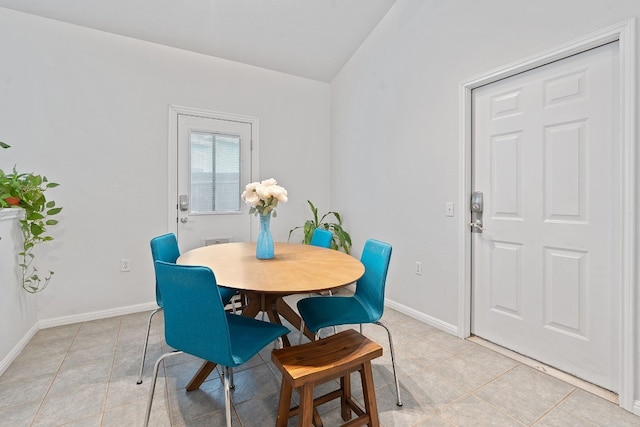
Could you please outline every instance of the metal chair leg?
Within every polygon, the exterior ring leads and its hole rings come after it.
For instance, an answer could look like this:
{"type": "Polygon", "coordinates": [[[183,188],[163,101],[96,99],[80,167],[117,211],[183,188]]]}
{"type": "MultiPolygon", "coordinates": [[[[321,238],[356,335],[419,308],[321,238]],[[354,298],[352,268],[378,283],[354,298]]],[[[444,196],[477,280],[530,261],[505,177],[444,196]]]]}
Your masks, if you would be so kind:
{"type": "Polygon", "coordinates": [[[160,363],[166,358],[174,355],[183,354],[183,351],[174,351],[176,352],[167,353],[163,354],[156,362],[154,366],[153,374],[152,379],[152,383],[150,389],[148,403],[145,417],[144,426],[147,427],[149,424],[150,417],[152,405],[157,377],[158,372],[160,363]]]}
{"type": "Polygon", "coordinates": [[[225,396],[225,405],[226,427],[232,427],[231,418],[231,410],[230,387],[230,382],[229,380],[231,368],[224,366],[223,369],[224,384],[225,396]]]}
{"type": "Polygon", "coordinates": [[[392,365],[395,381],[396,390],[397,398],[397,406],[403,406],[400,393],[400,388],[395,359],[395,353],[391,334],[389,329],[385,325],[378,321],[375,324],[383,327],[387,332],[389,341],[391,357],[392,361],[392,365]]]}
{"type": "Polygon", "coordinates": [[[143,382],[142,379],[144,365],[146,354],[148,343],[150,333],[151,323],[153,316],[158,312],[163,309],[160,307],[151,312],[149,317],[148,322],[146,334],[142,354],[139,375],[137,380],[137,384],[141,384],[143,382]]]}
{"type": "Polygon", "coordinates": [[[298,343],[299,345],[302,344],[302,340],[304,335],[305,324],[303,319],[301,319],[301,324],[299,332],[299,341],[298,343]]]}
{"type": "Polygon", "coordinates": [[[234,372],[232,368],[228,368],[229,372],[229,385],[230,389],[235,389],[234,376],[234,372]]]}

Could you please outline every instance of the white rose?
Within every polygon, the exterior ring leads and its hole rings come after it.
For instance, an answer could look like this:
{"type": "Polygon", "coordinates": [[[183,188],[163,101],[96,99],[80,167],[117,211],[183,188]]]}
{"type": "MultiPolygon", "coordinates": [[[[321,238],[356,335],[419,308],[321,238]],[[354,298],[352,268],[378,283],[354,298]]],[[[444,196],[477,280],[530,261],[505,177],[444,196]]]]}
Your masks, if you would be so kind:
{"type": "Polygon", "coordinates": [[[257,206],[260,202],[260,198],[258,196],[255,192],[252,191],[248,193],[246,192],[243,193],[242,198],[244,199],[246,204],[249,205],[253,207],[257,206]]]}
{"type": "Polygon", "coordinates": [[[261,182],[260,183],[261,185],[268,186],[276,185],[277,183],[277,181],[275,179],[271,178],[270,179],[264,180],[261,182]]]}
{"type": "Polygon", "coordinates": [[[283,187],[276,185],[273,186],[269,188],[272,196],[278,200],[279,202],[283,202],[283,203],[288,201],[287,192],[283,187]]]}
{"type": "Polygon", "coordinates": [[[255,191],[260,199],[265,200],[271,197],[271,190],[272,186],[268,186],[261,183],[256,187],[255,191]]]}

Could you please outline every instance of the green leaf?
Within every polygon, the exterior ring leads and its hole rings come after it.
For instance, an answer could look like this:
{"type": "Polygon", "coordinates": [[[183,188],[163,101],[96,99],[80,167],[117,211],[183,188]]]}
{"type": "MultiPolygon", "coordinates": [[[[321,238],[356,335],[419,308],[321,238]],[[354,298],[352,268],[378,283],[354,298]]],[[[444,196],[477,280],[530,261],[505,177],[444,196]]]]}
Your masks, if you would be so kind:
{"type": "Polygon", "coordinates": [[[54,208],[47,211],[47,215],[51,215],[50,216],[58,214],[62,209],[61,207],[59,208],[54,208]]]}
{"type": "Polygon", "coordinates": [[[5,149],[10,147],[11,146],[5,143],[0,141],[0,148],[1,148],[5,149]]]}
{"type": "Polygon", "coordinates": [[[31,233],[35,236],[36,236],[40,235],[43,231],[42,227],[35,223],[32,223],[30,229],[31,233]]]}
{"type": "Polygon", "coordinates": [[[27,215],[26,220],[28,222],[40,220],[45,218],[44,216],[36,212],[31,212],[27,215]]]}
{"type": "Polygon", "coordinates": [[[44,223],[48,226],[52,226],[58,224],[58,221],[56,220],[49,219],[51,220],[48,220],[44,223]]]}

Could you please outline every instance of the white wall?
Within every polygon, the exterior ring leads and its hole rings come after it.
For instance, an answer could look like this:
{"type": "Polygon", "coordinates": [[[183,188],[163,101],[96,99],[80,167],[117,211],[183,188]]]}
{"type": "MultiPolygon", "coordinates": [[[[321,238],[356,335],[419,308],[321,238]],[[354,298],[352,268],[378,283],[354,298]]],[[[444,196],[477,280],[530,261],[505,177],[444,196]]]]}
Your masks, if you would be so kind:
{"type": "Polygon", "coordinates": [[[302,223],[307,213],[306,199],[310,198],[325,206],[329,203],[329,88],[327,84],[36,17],[0,8],[0,125],[0,139],[13,146],[0,155],[0,168],[8,170],[16,163],[20,169],[39,172],[62,185],[48,193],[65,209],[58,217],[61,224],[51,230],[56,240],[40,248],[41,269],[54,269],[55,275],[48,289],[38,296],[38,317],[42,320],[115,309],[154,301],[153,276],[149,246],[150,237],[167,232],[167,117],[170,104],[255,116],[260,119],[260,179],[275,177],[289,192],[290,202],[278,209],[278,218],[271,223],[275,240],[286,240],[289,229],[302,223]],[[131,258],[131,273],[120,273],[120,258],[131,258]]]}
{"type": "Polygon", "coordinates": [[[0,374],[5,370],[26,344],[31,337],[38,329],[37,306],[37,296],[28,293],[22,289],[19,279],[18,265],[19,259],[17,255],[22,249],[22,234],[18,220],[23,218],[24,211],[16,209],[0,209],[0,338],[0,374]]]}
{"type": "MultiPolygon", "coordinates": [[[[394,249],[387,285],[387,298],[451,329],[458,328],[458,288],[461,272],[458,267],[460,229],[458,219],[445,217],[445,202],[458,202],[460,183],[459,157],[460,125],[459,85],[462,81],[633,17],[640,16],[640,3],[636,0],[599,1],[565,0],[561,1],[491,0],[480,1],[444,0],[398,0],[389,13],[334,80],[331,87],[332,147],[331,167],[332,177],[331,208],[342,212],[354,237],[354,247],[359,249],[367,237],[375,237],[393,243],[394,249]],[[422,260],[424,276],[414,275],[414,262],[422,260]]],[[[456,216],[468,207],[456,205],[456,216]]],[[[636,400],[640,395],[640,386],[636,385],[636,400]]]]}

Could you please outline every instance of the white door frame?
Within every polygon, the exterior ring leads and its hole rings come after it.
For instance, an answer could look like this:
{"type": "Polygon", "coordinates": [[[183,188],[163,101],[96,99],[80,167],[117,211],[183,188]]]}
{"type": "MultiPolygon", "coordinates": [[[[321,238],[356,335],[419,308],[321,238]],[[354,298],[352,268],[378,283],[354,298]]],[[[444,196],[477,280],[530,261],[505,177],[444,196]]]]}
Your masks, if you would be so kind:
{"type": "MultiPolygon", "coordinates": [[[[620,74],[619,85],[621,154],[619,167],[621,182],[620,196],[620,237],[622,258],[614,268],[618,272],[621,283],[620,317],[614,320],[620,325],[620,380],[619,402],[622,408],[632,411],[634,404],[634,385],[636,379],[634,329],[637,308],[635,304],[637,287],[636,274],[638,263],[636,259],[636,223],[638,219],[636,208],[636,48],[636,19],[632,18],[584,37],[496,69],[461,83],[459,88],[460,104],[460,126],[461,130],[459,167],[460,177],[459,203],[461,214],[459,218],[460,237],[458,262],[460,270],[458,300],[458,337],[465,338],[471,334],[471,243],[469,197],[473,190],[471,185],[472,169],[471,147],[472,127],[471,93],[473,89],[614,41],[619,41],[620,74]]],[[[635,410],[640,411],[639,401],[635,410]]]]}
{"type": "MultiPolygon", "coordinates": [[[[251,179],[257,178],[259,169],[258,164],[259,155],[258,150],[259,121],[257,117],[248,116],[174,105],[169,105],[168,130],[168,201],[167,205],[168,219],[168,232],[178,233],[177,216],[173,213],[177,212],[178,188],[178,172],[177,168],[178,154],[178,115],[182,114],[208,118],[246,123],[251,125],[251,143],[252,147],[251,154],[251,179]]],[[[252,241],[255,233],[253,225],[250,231],[250,236],[252,241]]]]}

